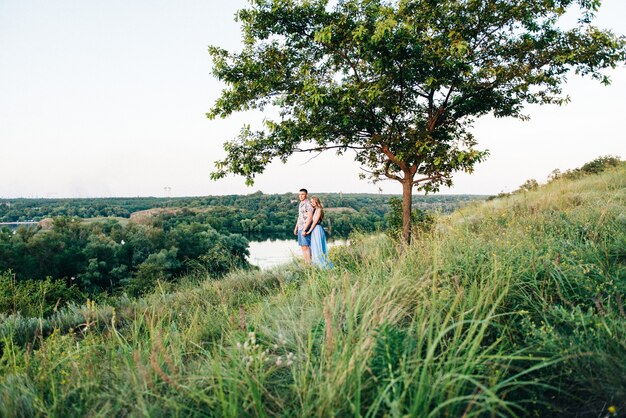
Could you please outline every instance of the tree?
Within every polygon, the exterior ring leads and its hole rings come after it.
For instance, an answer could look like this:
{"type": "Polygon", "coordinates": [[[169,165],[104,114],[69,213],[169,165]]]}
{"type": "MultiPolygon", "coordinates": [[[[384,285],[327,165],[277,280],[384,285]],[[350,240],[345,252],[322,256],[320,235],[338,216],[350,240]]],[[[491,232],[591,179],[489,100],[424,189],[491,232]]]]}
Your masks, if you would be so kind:
{"type": "Polygon", "coordinates": [[[258,131],[244,125],[237,139],[225,142],[226,158],[217,162],[211,178],[218,179],[232,173],[245,176],[247,184],[252,185],[255,177],[275,158],[285,162],[292,153],[334,150],[341,155],[350,150],[374,181],[390,178],[403,184],[403,240],[410,242],[412,193],[414,188],[429,193],[451,184],[454,171],[472,172],[474,165],[484,159],[488,152],[475,149],[476,141],[469,131],[475,118],[491,113],[497,117],[528,118],[522,112],[525,104],[562,104],[568,101],[561,88],[571,70],[609,84],[601,70],[626,60],[625,39],[591,25],[600,0],[338,0],[252,0],[249,7],[236,13],[243,29],[243,51],[231,52],[216,46],[208,47],[213,60],[213,75],[228,85],[207,115],[211,118],[226,117],[235,112],[270,107],[279,111],[276,121],[267,119],[258,131]],[[559,27],[559,18],[571,7],[580,10],[580,19],[572,30],[559,27]]]}

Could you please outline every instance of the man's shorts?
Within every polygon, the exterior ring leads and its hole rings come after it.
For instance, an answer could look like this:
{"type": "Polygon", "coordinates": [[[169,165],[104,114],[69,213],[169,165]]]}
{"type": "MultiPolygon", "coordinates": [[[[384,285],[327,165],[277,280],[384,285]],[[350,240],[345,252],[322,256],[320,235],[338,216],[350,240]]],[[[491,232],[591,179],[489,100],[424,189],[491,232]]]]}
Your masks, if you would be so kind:
{"type": "Polygon", "coordinates": [[[302,233],[303,231],[302,229],[298,229],[298,245],[301,246],[310,246],[311,244],[311,239],[310,234],[305,236],[304,237],[302,233]]]}

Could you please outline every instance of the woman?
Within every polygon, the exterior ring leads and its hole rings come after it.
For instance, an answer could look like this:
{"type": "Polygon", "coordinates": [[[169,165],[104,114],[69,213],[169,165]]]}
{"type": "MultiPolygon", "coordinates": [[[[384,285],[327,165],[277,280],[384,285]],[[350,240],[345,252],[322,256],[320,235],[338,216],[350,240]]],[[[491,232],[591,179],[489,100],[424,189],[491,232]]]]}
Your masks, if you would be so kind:
{"type": "Polygon", "coordinates": [[[305,231],[305,236],[310,234],[311,240],[310,248],[312,264],[325,269],[333,268],[333,266],[329,259],[326,242],[326,238],[322,223],[324,215],[323,211],[323,207],[318,197],[313,196],[309,199],[314,210],[311,225],[307,231],[305,231]]]}

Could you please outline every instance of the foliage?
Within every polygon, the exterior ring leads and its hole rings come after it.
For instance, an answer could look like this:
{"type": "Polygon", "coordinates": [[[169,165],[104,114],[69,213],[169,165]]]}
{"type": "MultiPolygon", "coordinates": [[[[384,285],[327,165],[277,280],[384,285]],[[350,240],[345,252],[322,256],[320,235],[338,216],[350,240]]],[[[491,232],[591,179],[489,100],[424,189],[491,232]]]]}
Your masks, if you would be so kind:
{"type": "Polygon", "coordinates": [[[84,296],[75,285],[68,286],[64,280],[54,280],[48,277],[43,280],[25,280],[17,281],[15,277],[10,270],[0,274],[0,312],[11,314],[20,314],[27,317],[44,317],[49,315],[53,312],[71,302],[79,302],[83,300],[84,296]]]}
{"type": "MultiPolygon", "coordinates": [[[[391,198],[389,201],[390,211],[386,214],[387,230],[390,235],[396,238],[400,238],[401,236],[403,223],[402,202],[400,198],[391,198]]],[[[414,231],[421,232],[428,232],[433,227],[435,220],[434,214],[422,210],[418,207],[413,209],[411,213],[411,224],[414,231]]]]}
{"type": "Polygon", "coordinates": [[[218,179],[232,173],[244,176],[248,185],[274,159],[285,162],[292,153],[333,150],[340,154],[350,151],[374,180],[385,178],[399,181],[403,186],[403,240],[410,241],[410,215],[413,187],[430,193],[452,184],[452,174],[459,171],[470,172],[488,153],[475,149],[477,142],[470,132],[475,118],[491,113],[498,117],[526,118],[522,112],[525,104],[562,104],[568,101],[561,88],[570,70],[608,84],[610,79],[600,71],[626,61],[626,39],[591,25],[599,1],[561,0],[556,2],[505,0],[495,2],[410,0],[389,2],[384,0],[306,1],[259,0],[237,13],[237,20],[242,23],[243,51],[231,52],[217,46],[208,48],[214,62],[213,75],[228,85],[207,115],[212,118],[229,116],[235,112],[256,109],[275,108],[279,114],[273,120],[266,119],[259,130],[245,125],[236,139],[225,143],[226,158],[217,162],[211,178],[218,179]],[[569,9],[577,9],[583,14],[574,28],[564,30],[559,20],[569,9]]]}
{"type": "Polygon", "coordinates": [[[578,178],[582,176],[594,174],[598,174],[606,170],[617,166],[621,163],[621,159],[616,156],[601,156],[593,160],[586,163],[582,166],[578,168],[572,170],[568,170],[564,173],[558,177],[564,177],[569,179],[573,179],[578,178]]]}
{"type": "Polygon", "coordinates": [[[525,191],[533,191],[538,189],[539,185],[539,183],[534,179],[528,179],[530,180],[526,180],[519,188],[518,191],[522,192],[525,191]]]}
{"type": "Polygon", "coordinates": [[[240,235],[220,234],[209,225],[199,223],[192,219],[185,218],[174,224],[170,223],[159,226],[158,222],[148,225],[133,223],[121,224],[116,220],[84,223],[75,218],[56,217],[50,229],[20,227],[12,233],[5,230],[0,236],[0,271],[12,270],[18,283],[31,279],[32,283],[49,276],[61,280],[53,283],[67,283],[69,288],[75,287],[88,294],[94,295],[104,292],[126,291],[134,295],[151,290],[158,280],[171,281],[201,265],[204,272],[214,277],[220,277],[232,269],[248,267],[248,241],[240,235]]]}

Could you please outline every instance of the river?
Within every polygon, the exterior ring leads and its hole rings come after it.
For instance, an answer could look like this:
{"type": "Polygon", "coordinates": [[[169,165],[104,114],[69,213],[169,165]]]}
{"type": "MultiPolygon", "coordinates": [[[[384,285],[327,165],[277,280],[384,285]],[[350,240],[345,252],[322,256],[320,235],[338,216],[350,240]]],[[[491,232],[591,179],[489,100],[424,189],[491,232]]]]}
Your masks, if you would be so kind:
{"type": "Polygon", "coordinates": [[[0,222],[0,227],[7,227],[11,229],[15,229],[21,226],[35,226],[39,223],[35,221],[30,220],[32,221],[26,221],[6,222],[0,222]]]}
{"type": "MultiPolygon", "coordinates": [[[[302,257],[301,249],[297,244],[296,237],[288,240],[284,239],[257,241],[249,241],[249,249],[250,255],[248,259],[251,264],[259,266],[263,270],[282,264],[289,263],[295,257],[302,257]]],[[[328,241],[328,247],[339,245],[345,245],[347,240],[336,239],[328,241]]]]}

